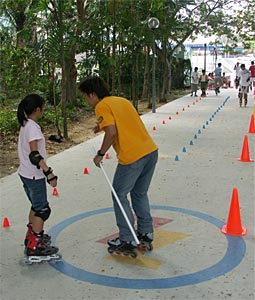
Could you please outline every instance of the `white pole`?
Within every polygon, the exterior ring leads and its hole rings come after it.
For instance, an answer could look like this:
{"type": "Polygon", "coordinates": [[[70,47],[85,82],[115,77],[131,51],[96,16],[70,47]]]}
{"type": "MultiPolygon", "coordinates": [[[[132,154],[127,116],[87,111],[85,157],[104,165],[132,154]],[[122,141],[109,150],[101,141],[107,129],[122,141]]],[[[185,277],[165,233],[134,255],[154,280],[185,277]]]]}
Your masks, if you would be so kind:
{"type": "Polygon", "coordinates": [[[123,215],[132,234],[136,243],[139,245],[140,243],[134,230],[130,223],[130,222],[122,205],[119,199],[117,194],[112,185],[104,169],[102,162],[101,161],[100,167],[108,183],[111,188],[112,192],[113,193],[116,200],[123,215]]]}

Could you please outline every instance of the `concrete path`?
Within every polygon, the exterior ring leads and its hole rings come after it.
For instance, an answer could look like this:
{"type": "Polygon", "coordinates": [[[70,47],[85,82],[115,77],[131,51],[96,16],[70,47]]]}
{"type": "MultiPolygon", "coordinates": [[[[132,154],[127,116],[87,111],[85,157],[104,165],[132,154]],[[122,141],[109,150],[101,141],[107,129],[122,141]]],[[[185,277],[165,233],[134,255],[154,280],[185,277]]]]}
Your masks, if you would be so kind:
{"type": "MultiPolygon", "coordinates": [[[[1,223],[6,216],[10,223],[10,227],[1,227],[1,258],[0,263],[1,285],[0,300],[79,299],[179,299],[218,299],[245,300],[254,299],[254,207],[255,185],[254,162],[242,162],[237,159],[241,157],[245,136],[247,135],[250,158],[255,159],[255,134],[247,134],[254,107],[253,95],[249,95],[248,108],[239,108],[235,89],[222,90],[217,98],[212,90],[207,97],[203,99],[186,96],[160,107],[155,114],[149,113],[142,117],[149,131],[159,146],[159,160],[149,193],[155,229],[154,252],[140,253],[137,259],[109,255],[105,243],[108,237],[117,233],[111,200],[109,187],[101,170],[95,167],[92,161],[95,151],[101,145],[101,135],[52,157],[48,161],[59,177],[58,196],[52,196],[52,189],[48,187],[48,194],[52,209],[52,215],[46,227],[63,255],[63,261],[55,264],[44,264],[28,266],[20,263],[23,257],[23,241],[29,205],[17,173],[0,180],[1,202],[1,223]],[[224,235],[221,231],[222,226],[228,222],[228,215],[232,223],[241,225],[248,231],[245,236],[224,235]],[[238,198],[231,196],[235,187],[238,192],[238,198]],[[230,214],[230,203],[234,211],[230,214]]],[[[111,150],[108,158],[104,162],[104,168],[111,180],[116,164],[115,153],[111,150]]]]}

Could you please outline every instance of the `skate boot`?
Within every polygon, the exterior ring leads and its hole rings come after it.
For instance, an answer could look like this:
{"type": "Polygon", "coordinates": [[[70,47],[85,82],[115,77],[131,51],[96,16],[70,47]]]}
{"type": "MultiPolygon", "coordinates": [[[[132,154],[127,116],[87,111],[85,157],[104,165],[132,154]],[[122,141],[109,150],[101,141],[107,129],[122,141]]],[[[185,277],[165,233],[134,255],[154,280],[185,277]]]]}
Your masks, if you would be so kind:
{"type": "Polygon", "coordinates": [[[136,258],[137,256],[136,247],[137,249],[137,245],[134,241],[130,242],[121,241],[118,236],[118,238],[112,239],[107,242],[109,246],[108,248],[108,252],[111,254],[124,254],[125,256],[129,256],[133,258],[136,258]]]}
{"type": "Polygon", "coordinates": [[[26,256],[24,260],[25,264],[39,263],[43,261],[47,261],[48,262],[52,260],[57,261],[61,259],[61,255],[57,253],[59,249],[44,242],[42,234],[37,234],[32,231],[32,233],[28,237],[28,241],[27,246],[25,250],[25,254],[26,256]]]}
{"type": "Polygon", "coordinates": [[[153,249],[152,240],[153,242],[153,233],[143,233],[137,232],[137,236],[140,242],[139,247],[140,249],[144,251],[144,250],[147,251],[152,251],[153,249]]]}
{"type": "MultiPolygon", "coordinates": [[[[28,225],[27,223],[27,231],[26,236],[24,242],[25,247],[27,246],[28,242],[28,238],[32,233],[32,226],[30,222],[28,225]]],[[[43,241],[47,244],[50,244],[51,242],[51,236],[49,235],[44,233],[44,231],[43,231],[40,233],[42,236],[43,241]]]]}

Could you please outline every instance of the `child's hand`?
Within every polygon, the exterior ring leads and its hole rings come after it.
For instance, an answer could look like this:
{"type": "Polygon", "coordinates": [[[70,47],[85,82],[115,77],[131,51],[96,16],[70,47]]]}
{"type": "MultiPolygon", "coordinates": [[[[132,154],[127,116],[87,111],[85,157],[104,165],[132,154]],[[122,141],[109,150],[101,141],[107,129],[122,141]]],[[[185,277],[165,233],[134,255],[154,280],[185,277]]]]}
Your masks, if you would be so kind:
{"type": "Polygon", "coordinates": [[[53,173],[49,174],[47,177],[47,181],[52,187],[56,187],[57,185],[57,181],[58,177],[53,173]]]}

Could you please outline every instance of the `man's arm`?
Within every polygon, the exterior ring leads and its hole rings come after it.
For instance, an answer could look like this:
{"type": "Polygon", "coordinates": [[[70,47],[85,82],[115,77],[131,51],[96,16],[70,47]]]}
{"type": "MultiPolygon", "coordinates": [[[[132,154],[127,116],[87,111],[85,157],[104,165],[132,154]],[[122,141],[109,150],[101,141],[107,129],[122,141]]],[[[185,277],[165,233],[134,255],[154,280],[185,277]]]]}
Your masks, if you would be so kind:
{"type": "Polygon", "coordinates": [[[103,157],[107,151],[112,145],[116,137],[117,133],[116,127],[115,125],[111,125],[103,128],[103,129],[105,132],[103,140],[99,153],[97,153],[93,160],[96,166],[99,167],[100,167],[100,162],[102,161],[103,157]]]}

